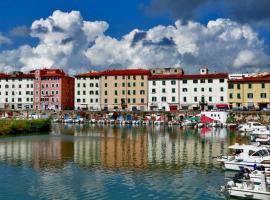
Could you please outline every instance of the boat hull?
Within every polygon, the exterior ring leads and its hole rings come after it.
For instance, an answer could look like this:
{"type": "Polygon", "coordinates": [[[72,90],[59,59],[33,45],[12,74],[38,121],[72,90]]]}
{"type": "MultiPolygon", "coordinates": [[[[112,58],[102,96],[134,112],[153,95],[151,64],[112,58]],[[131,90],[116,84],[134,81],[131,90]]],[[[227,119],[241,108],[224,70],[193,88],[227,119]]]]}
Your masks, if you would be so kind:
{"type": "Polygon", "coordinates": [[[264,166],[266,170],[267,169],[270,169],[270,165],[268,164],[251,163],[245,162],[231,162],[225,161],[224,164],[224,168],[227,170],[240,171],[241,168],[246,168],[250,170],[254,170],[256,166],[264,166]]]}
{"type": "Polygon", "coordinates": [[[262,192],[258,191],[248,190],[234,188],[230,188],[229,187],[228,192],[230,195],[230,196],[234,197],[238,197],[239,199],[239,197],[248,199],[263,200],[269,200],[270,198],[270,192],[262,192]]]}

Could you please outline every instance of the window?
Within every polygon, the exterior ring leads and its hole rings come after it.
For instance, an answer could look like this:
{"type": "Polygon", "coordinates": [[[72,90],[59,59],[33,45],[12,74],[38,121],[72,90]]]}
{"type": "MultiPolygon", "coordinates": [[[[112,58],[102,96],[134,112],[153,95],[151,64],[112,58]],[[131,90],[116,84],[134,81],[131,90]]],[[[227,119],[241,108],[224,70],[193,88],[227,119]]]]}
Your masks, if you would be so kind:
{"type": "Polygon", "coordinates": [[[144,90],[140,90],[140,94],[143,95],[145,94],[145,91],[144,90]]]}
{"type": "Polygon", "coordinates": [[[230,99],[233,99],[233,93],[230,93],[229,96],[230,99]]]}
{"type": "Polygon", "coordinates": [[[133,83],[133,87],[136,87],[136,83],[134,81],[133,83]]]}
{"type": "Polygon", "coordinates": [[[224,97],[222,96],[220,96],[220,101],[223,102],[224,101],[224,97]]]}
{"type": "Polygon", "coordinates": [[[213,97],[209,96],[209,102],[212,102],[212,98],[213,97]]]}
{"type": "Polygon", "coordinates": [[[194,88],[194,92],[197,92],[197,88],[194,88]]]}
{"type": "Polygon", "coordinates": [[[208,79],[208,83],[213,83],[213,79],[208,79]]]}
{"type": "MultiPolygon", "coordinates": [[[[77,95],[80,95],[80,91],[77,91],[77,95]]],[[[43,95],[43,90],[42,93],[43,95]]]]}
{"type": "Polygon", "coordinates": [[[108,94],[106,90],[105,89],[104,93],[106,96],[108,94]]]}
{"type": "Polygon", "coordinates": [[[133,90],[133,95],[136,95],[136,90],[133,90]]]}
{"type": "Polygon", "coordinates": [[[104,102],[107,103],[108,103],[108,101],[105,97],[104,102]]]}
{"type": "Polygon", "coordinates": [[[260,96],[262,98],[267,98],[267,94],[265,93],[261,93],[260,96]]]}
{"type": "Polygon", "coordinates": [[[265,83],[261,83],[261,88],[265,89],[263,88],[265,88],[265,83]]]}
{"type": "Polygon", "coordinates": [[[144,103],[144,98],[141,98],[141,103],[144,103]]]}
{"type": "Polygon", "coordinates": [[[154,87],[156,85],[156,81],[153,81],[152,84],[154,87]]]}
{"type": "Polygon", "coordinates": [[[182,90],[183,92],[187,92],[188,91],[187,88],[183,88],[182,90]]]}
{"type": "Polygon", "coordinates": [[[107,80],[107,76],[105,76],[105,80],[107,80]]]}
{"type": "Polygon", "coordinates": [[[83,91],[83,95],[86,95],[86,91],[83,91]]]}
{"type": "Polygon", "coordinates": [[[133,103],[136,103],[136,99],[134,97],[133,99],[133,103]]]}
{"type": "Polygon", "coordinates": [[[117,103],[118,102],[117,97],[115,100],[114,98],[114,103],[117,103]]]}
{"type": "Polygon", "coordinates": [[[122,90],[122,95],[125,95],[125,90],[122,90]]]}
{"type": "Polygon", "coordinates": [[[212,88],[210,86],[209,91],[210,92],[212,92],[212,88]]]}
{"type": "Polygon", "coordinates": [[[83,87],[86,88],[86,84],[84,83],[83,82],[83,87]]]}
{"type": "Polygon", "coordinates": [[[117,80],[117,76],[115,76],[115,80],[117,80]]]}
{"type": "Polygon", "coordinates": [[[131,102],[130,99],[130,98],[127,99],[128,101],[129,104],[131,102]]]}
{"type": "Polygon", "coordinates": [[[201,91],[204,92],[204,88],[201,88],[201,91]]]}
{"type": "Polygon", "coordinates": [[[129,87],[131,87],[131,83],[129,81],[128,86],[129,87]]]}
{"type": "Polygon", "coordinates": [[[197,97],[194,97],[194,102],[197,102],[197,97]]]}
{"type": "Polygon", "coordinates": [[[229,83],[228,86],[229,89],[233,89],[234,88],[234,84],[233,83],[229,83]]]}
{"type": "Polygon", "coordinates": [[[240,83],[237,83],[237,89],[241,89],[241,87],[240,83]]]}
{"type": "Polygon", "coordinates": [[[144,76],[142,74],[141,79],[144,80],[144,76]]]}
{"type": "Polygon", "coordinates": [[[78,104],[80,101],[81,103],[81,99],[77,99],[78,104]]]}
{"type": "Polygon", "coordinates": [[[144,87],[144,82],[141,82],[141,87],[144,87]]]}
{"type": "Polygon", "coordinates": [[[122,85],[122,87],[125,87],[125,82],[123,82],[122,85]]]}
{"type": "Polygon", "coordinates": [[[128,95],[131,95],[131,93],[129,89],[128,91],[128,95]]]}
{"type": "Polygon", "coordinates": [[[173,96],[172,98],[172,102],[175,102],[176,100],[177,99],[173,96]]]}
{"type": "Polygon", "coordinates": [[[183,101],[186,102],[187,100],[187,98],[185,97],[183,97],[183,101]]]}
{"type": "Polygon", "coordinates": [[[123,81],[125,78],[125,76],[122,76],[123,81]]]}
{"type": "Polygon", "coordinates": [[[224,79],[219,79],[220,84],[221,83],[224,83],[224,79]]]}
{"type": "Polygon", "coordinates": [[[114,86],[117,87],[117,83],[115,83],[114,86]]]}
{"type": "Polygon", "coordinates": [[[198,83],[198,80],[193,80],[193,83],[196,83],[194,84],[198,83]]]}
{"type": "Polygon", "coordinates": [[[152,102],[156,102],[157,100],[157,98],[156,97],[152,97],[152,102]]]}
{"type": "Polygon", "coordinates": [[[187,84],[187,80],[183,80],[183,84],[187,84]]]}
{"type": "Polygon", "coordinates": [[[223,92],[224,90],[224,88],[222,87],[220,87],[220,91],[223,92]]]}
{"type": "Polygon", "coordinates": [[[166,102],[166,97],[161,97],[161,101],[164,102],[166,102]]]}
{"type": "Polygon", "coordinates": [[[176,85],[176,81],[174,80],[172,80],[171,83],[171,85],[176,85]]]}
{"type": "Polygon", "coordinates": [[[105,87],[107,87],[107,83],[105,83],[105,87]]]}
{"type": "Polygon", "coordinates": [[[166,89],[164,88],[162,88],[162,93],[166,93],[166,89]]]}
{"type": "Polygon", "coordinates": [[[205,81],[206,80],[202,79],[201,78],[200,83],[205,83],[205,81]]]}
{"type": "Polygon", "coordinates": [[[251,89],[252,88],[252,84],[250,83],[248,83],[248,89],[251,89]]]}
{"type": "Polygon", "coordinates": [[[172,88],[172,93],[175,93],[176,92],[175,88],[172,88]]]}
{"type": "Polygon", "coordinates": [[[136,80],[136,76],[133,76],[133,80],[136,80]]]}
{"type": "Polygon", "coordinates": [[[253,93],[248,93],[247,96],[247,98],[251,99],[252,97],[253,99],[253,93]]]}
{"type": "Polygon", "coordinates": [[[118,95],[118,93],[116,89],[114,92],[115,95],[118,95]]]}
{"type": "Polygon", "coordinates": [[[240,99],[241,99],[241,94],[239,93],[237,93],[237,98],[240,99]]]}
{"type": "Polygon", "coordinates": [[[152,93],[156,93],[156,89],[153,88],[152,91],[152,93]]]}
{"type": "Polygon", "coordinates": [[[96,95],[99,95],[99,91],[97,89],[95,92],[96,95]]]}
{"type": "Polygon", "coordinates": [[[162,81],[162,85],[166,85],[166,81],[162,81]]]}

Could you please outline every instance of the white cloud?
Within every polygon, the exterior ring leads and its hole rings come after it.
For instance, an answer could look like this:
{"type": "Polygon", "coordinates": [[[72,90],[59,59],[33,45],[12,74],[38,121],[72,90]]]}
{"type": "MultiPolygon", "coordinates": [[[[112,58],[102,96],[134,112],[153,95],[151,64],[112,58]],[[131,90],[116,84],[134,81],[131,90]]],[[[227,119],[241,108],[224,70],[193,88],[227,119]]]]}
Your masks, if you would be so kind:
{"type": "Polygon", "coordinates": [[[135,29],[120,39],[113,38],[105,34],[109,26],[105,21],[84,21],[78,11],[67,12],[55,11],[50,17],[34,21],[31,27],[31,36],[39,38],[39,45],[32,47],[26,45],[14,50],[0,52],[0,67],[7,66],[13,66],[18,69],[26,71],[31,69],[54,66],[63,68],[67,71],[72,73],[89,70],[91,66],[101,69],[115,67],[113,68],[166,67],[176,67],[181,66],[187,71],[194,71],[201,66],[206,66],[215,71],[227,71],[231,72],[235,70],[242,71],[262,70],[269,69],[270,65],[269,61],[270,57],[264,51],[264,43],[248,25],[242,25],[228,19],[218,19],[213,21],[209,21],[207,26],[191,21],[183,25],[178,19],[174,25],[166,26],[157,26],[145,31],[135,29]]]}
{"type": "Polygon", "coordinates": [[[10,44],[12,41],[7,37],[2,35],[1,31],[0,33],[0,46],[3,44],[10,44]]]}

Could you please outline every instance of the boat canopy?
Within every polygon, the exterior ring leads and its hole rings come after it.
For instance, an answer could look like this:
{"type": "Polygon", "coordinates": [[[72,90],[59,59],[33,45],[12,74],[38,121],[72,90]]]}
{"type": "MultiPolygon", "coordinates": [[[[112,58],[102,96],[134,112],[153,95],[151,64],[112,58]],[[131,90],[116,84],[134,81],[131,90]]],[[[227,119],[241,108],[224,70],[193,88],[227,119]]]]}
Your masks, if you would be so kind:
{"type": "Polygon", "coordinates": [[[186,118],[183,120],[194,121],[199,121],[200,119],[200,117],[196,116],[194,117],[186,118]]]}
{"type": "Polygon", "coordinates": [[[200,119],[201,122],[204,123],[213,123],[215,120],[211,118],[206,116],[207,115],[202,115],[200,119]]]}

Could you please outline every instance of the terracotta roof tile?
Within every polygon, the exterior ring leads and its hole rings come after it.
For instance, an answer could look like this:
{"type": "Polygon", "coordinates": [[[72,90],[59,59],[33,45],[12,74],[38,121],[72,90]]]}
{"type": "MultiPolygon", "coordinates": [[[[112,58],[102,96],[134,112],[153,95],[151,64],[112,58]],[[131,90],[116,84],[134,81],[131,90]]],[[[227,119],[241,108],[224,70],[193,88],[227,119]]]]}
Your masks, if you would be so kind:
{"type": "Polygon", "coordinates": [[[144,69],[120,69],[118,70],[107,70],[100,72],[101,76],[114,76],[131,75],[151,75],[150,70],[144,69]]]}

